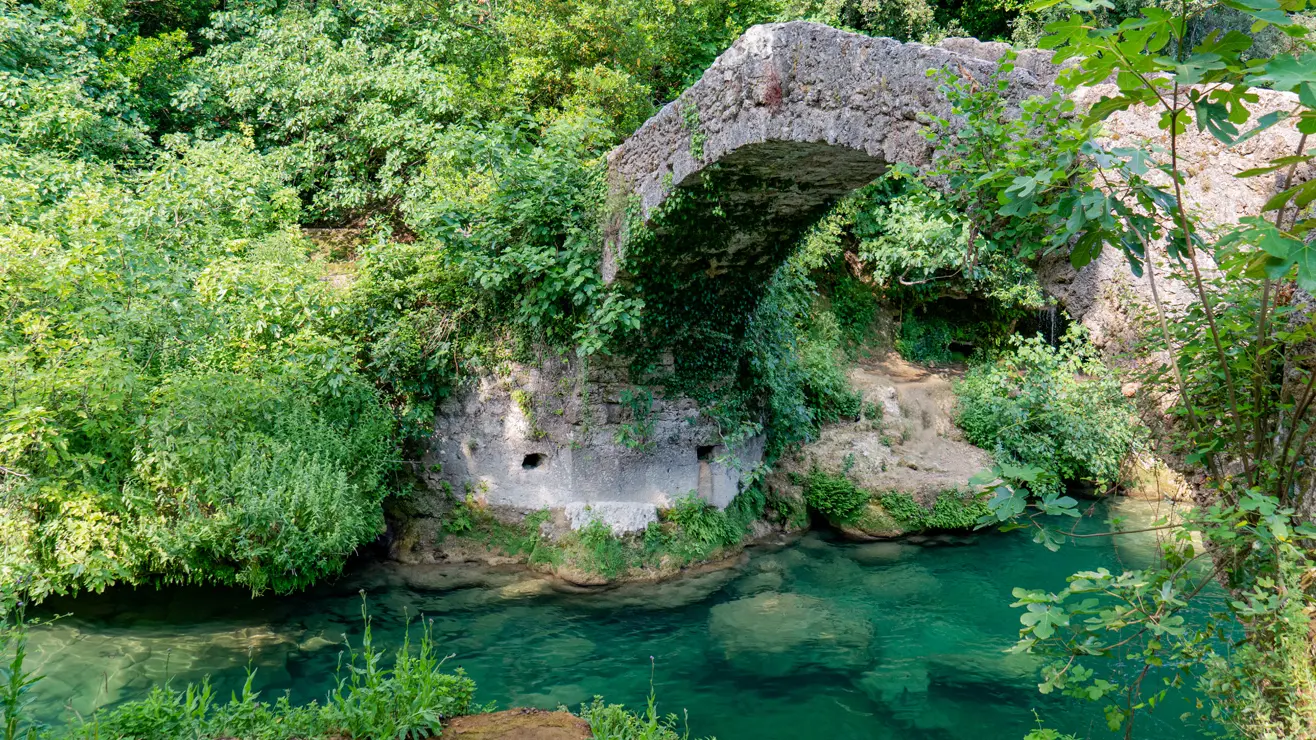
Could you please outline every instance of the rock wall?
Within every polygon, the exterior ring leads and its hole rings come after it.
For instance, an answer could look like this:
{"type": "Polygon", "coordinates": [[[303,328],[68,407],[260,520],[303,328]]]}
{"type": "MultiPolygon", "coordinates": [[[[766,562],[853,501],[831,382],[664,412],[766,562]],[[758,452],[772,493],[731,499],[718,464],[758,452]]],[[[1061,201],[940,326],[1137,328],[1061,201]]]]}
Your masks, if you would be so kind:
{"type": "Polygon", "coordinates": [[[624,364],[612,358],[565,359],[547,352],[537,363],[509,365],[502,373],[482,375],[443,403],[438,411],[432,443],[422,462],[422,476],[430,492],[420,509],[440,513],[449,501],[470,495],[490,506],[526,512],[544,509],[561,511],[574,529],[598,518],[618,532],[642,530],[676,498],[693,492],[722,509],[739,493],[742,474],[761,462],[763,439],[753,437],[731,450],[721,443],[716,424],[700,416],[693,400],[655,396],[651,400],[632,382],[624,364]]]}
{"type": "MultiPolygon", "coordinates": [[[[1291,121],[1277,125],[1237,147],[1226,147],[1211,135],[1192,126],[1178,138],[1179,163],[1188,176],[1183,188],[1184,200],[1208,228],[1233,223],[1244,217],[1258,215],[1264,202],[1275,193],[1283,171],[1270,176],[1239,179],[1234,174],[1272,159],[1294,154],[1300,135],[1291,121]]],[[[1136,279],[1121,253],[1108,249],[1080,271],[1070,266],[1067,254],[1057,254],[1044,259],[1037,272],[1045,290],[1060,301],[1068,313],[1089,329],[1093,340],[1108,358],[1128,365],[1140,358],[1130,355],[1152,312],[1152,299],[1147,275],[1136,279]]],[[[1160,159],[1168,162],[1169,135],[1157,125],[1160,113],[1141,106],[1112,114],[1104,126],[1105,141],[1113,144],[1149,142],[1160,148],[1160,159]]],[[[1189,285],[1176,277],[1160,246],[1156,275],[1163,302],[1173,314],[1196,301],[1189,285]]],[[[1254,119],[1273,111],[1293,109],[1297,97],[1291,93],[1252,89],[1258,100],[1251,108],[1254,119]]],[[[1077,90],[1073,97],[1079,110],[1085,110],[1104,96],[1116,96],[1117,88],[1107,84],[1077,90]]],[[[1309,180],[1316,171],[1308,162],[1296,171],[1295,182],[1309,180]]]]}

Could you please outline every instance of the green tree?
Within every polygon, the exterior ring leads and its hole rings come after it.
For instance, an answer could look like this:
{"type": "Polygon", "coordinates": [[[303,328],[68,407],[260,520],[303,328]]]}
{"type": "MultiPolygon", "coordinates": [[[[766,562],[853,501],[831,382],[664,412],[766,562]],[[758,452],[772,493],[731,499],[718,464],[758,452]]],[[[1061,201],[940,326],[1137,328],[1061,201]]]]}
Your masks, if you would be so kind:
{"type": "MultiPolygon", "coordinates": [[[[1032,180],[1066,185],[1056,193],[1063,220],[1049,219],[1053,248],[1068,246],[1073,264],[1081,268],[1106,248],[1119,249],[1152,289],[1152,334],[1169,360],[1148,379],[1174,397],[1175,434],[1187,463],[1200,471],[1208,501],[1185,522],[1159,525],[1169,536],[1161,565],[1141,571],[1078,573],[1061,592],[1016,590],[1017,605],[1025,609],[1019,649],[1051,654],[1041,689],[1104,702],[1110,727],[1132,737],[1138,713],[1153,709],[1166,692],[1195,680],[1212,700],[1209,718],[1234,731],[1257,737],[1310,735],[1316,711],[1310,616],[1312,612],[1310,476],[1307,460],[1313,424],[1310,410],[1316,379],[1310,361],[1311,319],[1291,296],[1316,286],[1308,236],[1316,222],[1304,216],[1316,193],[1316,183],[1292,184],[1296,166],[1311,159],[1305,144],[1316,128],[1316,74],[1312,54],[1249,57],[1255,40],[1237,30],[1194,38],[1189,32],[1206,7],[1143,8],[1138,16],[1107,23],[1108,3],[1075,3],[1066,17],[1049,25],[1041,45],[1057,50],[1056,63],[1070,62],[1059,82],[1069,89],[1113,79],[1118,90],[1083,113],[1085,126],[1099,123],[1117,111],[1145,105],[1169,137],[1168,151],[1132,144],[1109,148],[1082,137],[1075,157],[1062,172],[1039,170],[1032,180]],[[1233,148],[1283,120],[1295,125],[1301,137],[1293,153],[1237,173],[1240,178],[1278,173],[1281,189],[1257,216],[1210,230],[1199,221],[1184,197],[1184,182],[1196,176],[1179,157],[1181,138],[1191,125],[1233,148]],[[1187,624],[1182,611],[1218,578],[1230,590],[1229,613],[1204,624],[1187,624]],[[1291,106],[1254,119],[1252,87],[1297,92],[1291,106]],[[1169,273],[1186,282],[1195,299],[1186,311],[1172,315],[1160,292],[1169,273]],[[1132,661],[1133,670],[1103,677],[1091,666],[1095,659],[1114,656],[1132,661]]],[[[997,520],[1021,518],[1053,543],[1067,534],[1047,523],[1047,514],[1072,514],[1073,502],[1027,496],[1025,488],[998,483],[991,504],[997,520]]],[[[1272,26],[1298,40],[1306,30],[1293,16],[1303,3],[1225,2],[1224,6],[1252,17],[1254,31],[1272,26]]],[[[994,216],[1007,217],[1029,201],[1025,178],[1013,180],[994,216]]],[[[1002,476],[1026,483],[1037,471],[1001,469],[1002,476]]],[[[988,166],[984,154],[967,153],[966,171],[988,166]]]]}

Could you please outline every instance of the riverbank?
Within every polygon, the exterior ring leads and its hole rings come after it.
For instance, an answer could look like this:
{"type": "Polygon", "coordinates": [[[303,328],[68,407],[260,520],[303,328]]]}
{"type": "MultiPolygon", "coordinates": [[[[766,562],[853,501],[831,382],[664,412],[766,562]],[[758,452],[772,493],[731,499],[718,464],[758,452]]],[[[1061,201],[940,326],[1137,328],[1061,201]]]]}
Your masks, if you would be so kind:
{"type": "MultiPolygon", "coordinates": [[[[32,636],[32,665],[50,677],[35,689],[40,716],[48,722],[140,697],[167,678],[176,688],[209,674],[218,697],[240,689],[253,667],[253,688],[271,700],[286,693],[294,703],[324,701],[345,643],[361,644],[361,590],[369,606],[376,646],[391,651],[422,622],[431,625],[438,650],[476,682],[475,704],[578,709],[597,695],[641,709],[649,693],[651,670],[660,713],[688,714],[692,735],[723,738],[803,737],[1016,740],[1034,724],[1034,708],[1052,725],[1073,731],[1104,725],[1096,706],[1036,694],[1034,668],[1023,656],[1006,655],[1019,621],[1009,593],[1014,586],[1058,588],[1074,570],[1135,564],[1154,555],[1155,537],[1093,538],[1051,554],[1019,533],[985,535],[914,545],[898,542],[855,544],[811,533],[785,548],[753,548],[743,564],[692,578],[583,594],[558,592],[548,580],[505,568],[359,565],[335,582],[297,596],[251,599],[244,593],[209,589],[119,590],[100,596],[51,601],[48,613],[74,613],[32,636]]],[[[1197,737],[1177,716],[1193,708],[1171,702],[1149,719],[1167,740],[1197,737]]],[[[1152,503],[1117,502],[1128,529],[1155,514],[1152,503]]],[[[1100,513],[1083,521],[1085,531],[1100,529],[1100,513]]]]}
{"type": "Polygon", "coordinates": [[[387,556],[406,564],[476,563],[491,566],[519,565],[554,578],[567,587],[596,588],[626,583],[655,583],[736,565],[747,547],[784,545],[814,526],[830,527],[857,541],[889,540],[930,532],[973,532],[985,510],[970,479],[993,464],[989,453],[966,442],[954,422],[953,381],[963,373],[961,368],[937,368],[906,361],[893,351],[873,345],[852,361],[846,381],[854,394],[855,415],[821,425],[817,438],[788,448],[763,477],[743,471],[753,481],[721,510],[694,489],[653,508],[654,520],[637,524],[620,520],[608,504],[584,507],[577,516],[566,509],[527,509],[491,503],[482,492],[492,485],[487,479],[457,480],[470,493],[437,497],[423,493],[390,501],[387,510],[391,535],[387,556]]]}

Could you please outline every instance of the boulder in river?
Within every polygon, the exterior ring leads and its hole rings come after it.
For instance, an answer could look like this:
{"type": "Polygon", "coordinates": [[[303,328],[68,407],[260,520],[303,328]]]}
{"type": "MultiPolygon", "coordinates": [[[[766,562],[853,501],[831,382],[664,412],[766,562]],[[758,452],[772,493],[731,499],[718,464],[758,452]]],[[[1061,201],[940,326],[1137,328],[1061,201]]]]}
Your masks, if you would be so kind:
{"type": "Polygon", "coordinates": [[[716,605],[710,611],[709,625],[710,633],[723,649],[726,657],[735,666],[751,672],[772,676],[789,675],[811,667],[835,670],[852,670],[867,663],[867,653],[872,637],[872,625],[861,616],[849,614],[833,603],[817,597],[791,593],[762,593],[757,595],[716,605]]]}

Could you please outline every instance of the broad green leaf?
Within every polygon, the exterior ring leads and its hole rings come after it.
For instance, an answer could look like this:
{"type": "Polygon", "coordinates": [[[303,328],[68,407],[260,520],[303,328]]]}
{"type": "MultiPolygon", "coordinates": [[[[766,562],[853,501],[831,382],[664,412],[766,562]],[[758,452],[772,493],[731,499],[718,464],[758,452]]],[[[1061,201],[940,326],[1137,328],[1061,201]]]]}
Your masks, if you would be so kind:
{"type": "Polygon", "coordinates": [[[1104,244],[1099,231],[1088,231],[1073,246],[1070,257],[1071,265],[1076,269],[1081,269],[1093,261],[1100,253],[1104,244]]]}
{"type": "Polygon", "coordinates": [[[1281,7],[1275,0],[1221,0],[1222,5],[1242,12],[1260,21],[1283,27],[1295,25],[1294,21],[1281,7]]]}
{"type": "Polygon", "coordinates": [[[1232,144],[1238,134],[1238,129],[1229,119],[1229,112],[1221,103],[1209,102],[1205,99],[1200,99],[1194,103],[1194,109],[1197,116],[1198,131],[1207,130],[1218,140],[1227,145],[1232,144]]]}
{"type": "MultiPolygon", "coordinates": [[[[1286,206],[1290,201],[1294,201],[1303,191],[1316,192],[1316,180],[1312,180],[1286,189],[1274,195],[1265,202],[1262,207],[1262,212],[1277,210],[1286,206]]],[[[1310,203],[1310,197],[1306,199],[1310,203]]]]}
{"type": "Polygon", "coordinates": [[[1290,115],[1288,111],[1275,111],[1266,114],[1257,119],[1257,125],[1240,136],[1235,140],[1234,145],[1240,144],[1272,127],[1282,121],[1287,119],[1290,115]]]}
{"type": "Polygon", "coordinates": [[[1226,65],[1221,56],[1215,53],[1207,53],[1203,54],[1194,54],[1182,62],[1178,63],[1171,63],[1178,83],[1185,85],[1195,85],[1204,82],[1212,72],[1225,69],[1226,65]]]}
{"type": "Polygon", "coordinates": [[[1114,98],[1104,96],[1091,106],[1085,118],[1085,123],[1089,124],[1104,120],[1114,113],[1124,110],[1143,101],[1132,96],[1126,95],[1114,98]]]}
{"type": "Polygon", "coordinates": [[[1250,49],[1254,43],[1252,37],[1242,32],[1231,30],[1221,36],[1218,31],[1213,31],[1193,50],[1195,54],[1200,53],[1214,53],[1232,62],[1236,62],[1240,54],[1250,49]]]}
{"type": "Polygon", "coordinates": [[[1280,91],[1296,91],[1299,85],[1316,82],[1316,52],[1310,52],[1299,57],[1287,54],[1276,55],[1262,67],[1263,73],[1251,76],[1248,80],[1248,85],[1264,85],[1280,91]]]}

